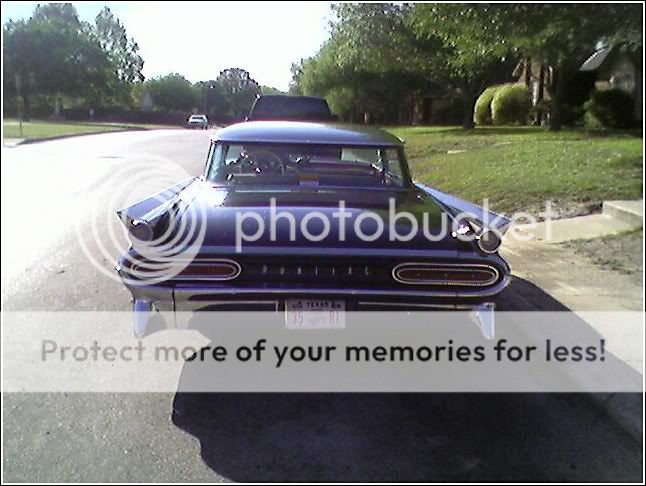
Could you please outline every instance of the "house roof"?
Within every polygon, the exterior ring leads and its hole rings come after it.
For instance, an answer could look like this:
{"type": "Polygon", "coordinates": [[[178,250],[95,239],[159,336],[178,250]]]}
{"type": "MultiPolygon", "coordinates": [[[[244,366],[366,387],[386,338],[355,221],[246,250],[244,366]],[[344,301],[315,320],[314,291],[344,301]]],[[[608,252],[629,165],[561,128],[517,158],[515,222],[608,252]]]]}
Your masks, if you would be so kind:
{"type": "Polygon", "coordinates": [[[612,50],[612,47],[606,47],[596,51],[580,66],[579,71],[595,71],[600,68],[605,61],[608,57],[612,50]]]}
{"type": "Polygon", "coordinates": [[[232,125],[217,131],[211,137],[211,141],[234,143],[273,143],[296,144],[345,145],[352,146],[400,146],[404,143],[398,138],[382,130],[372,127],[325,123],[278,121],[250,121],[232,125]]]}

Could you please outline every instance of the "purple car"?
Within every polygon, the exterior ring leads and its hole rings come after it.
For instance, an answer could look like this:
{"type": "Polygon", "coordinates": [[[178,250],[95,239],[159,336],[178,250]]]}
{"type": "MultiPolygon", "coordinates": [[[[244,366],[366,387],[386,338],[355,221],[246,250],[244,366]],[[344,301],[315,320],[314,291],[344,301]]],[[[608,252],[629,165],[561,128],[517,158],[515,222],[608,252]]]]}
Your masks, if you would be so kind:
{"type": "Polygon", "coordinates": [[[373,128],[311,122],[251,121],[225,127],[211,136],[205,172],[118,212],[132,238],[132,248],[118,262],[119,275],[134,297],[136,335],[144,335],[150,310],[266,310],[285,313],[299,308],[332,310],[343,313],[357,310],[460,309],[476,310],[483,320],[492,319],[495,298],[510,282],[510,270],[497,251],[509,220],[473,204],[412,181],[401,140],[386,132],[373,128]]]}

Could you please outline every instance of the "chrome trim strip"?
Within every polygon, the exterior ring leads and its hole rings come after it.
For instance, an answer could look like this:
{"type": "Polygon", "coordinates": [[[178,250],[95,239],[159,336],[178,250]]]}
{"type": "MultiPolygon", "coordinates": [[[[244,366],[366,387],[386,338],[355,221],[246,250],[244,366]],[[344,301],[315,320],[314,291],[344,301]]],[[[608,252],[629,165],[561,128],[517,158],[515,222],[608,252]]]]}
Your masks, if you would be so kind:
{"type": "MultiPolygon", "coordinates": [[[[282,288],[250,287],[243,288],[237,287],[198,287],[177,285],[174,289],[174,293],[177,299],[178,294],[185,298],[195,295],[239,295],[253,294],[286,295],[303,294],[310,295],[330,295],[363,296],[405,297],[418,298],[440,297],[451,298],[474,298],[494,296],[504,290],[511,280],[510,276],[505,276],[494,286],[482,289],[467,291],[407,290],[395,289],[371,289],[325,288],[300,288],[296,287],[282,288]]],[[[145,289],[140,286],[136,287],[145,294],[145,289]]]]}
{"type": "Polygon", "coordinates": [[[435,308],[455,310],[473,310],[476,306],[463,305],[453,304],[436,304],[414,303],[389,302],[367,301],[359,301],[358,304],[359,306],[366,305],[372,306],[391,307],[410,307],[431,308],[435,308]]]}
{"type": "MultiPolygon", "coordinates": [[[[249,294],[284,295],[292,295],[296,294],[364,296],[426,298],[432,297],[455,298],[477,298],[495,296],[507,287],[511,281],[511,275],[504,275],[496,285],[486,288],[473,288],[472,290],[452,291],[445,290],[381,289],[324,288],[310,288],[288,287],[278,288],[256,287],[223,287],[193,286],[187,283],[181,283],[169,287],[170,281],[165,285],[157,285],[133,284],[126,279],[124,283],[132,293],[142,298],[148,295],[155,297],[161,292],[172,292],[174,297],[175,301],[189,298],[193,295],[245,295],[249,294]]],[[[121,269],[120,276],[124,273],[121,269]]]]}
{"type": "Polygon", "coordinates": [[[234,271],[231,275],[223,277],[207,276],[189,276],[175,275],[171,280],[186,281],[228,281],[236,279],[241,273],[242,269],[239,263],[230,259],[204,259],[202,260],[194,260],[187,265],[204,266],[215,264],[219,264],[230,265],[234,271]]]}
{"type": "Polygon", "coordinates": [[[497,281],[500,275],[499,271],[494,266],[483,264],[452,264],[438,263],[416,262],[407,262],[396,265],[393,269],[391,273],[393,279],[400,283],[408,285],[451,285],[462,286],[483,287],[491,285],[497,281]],[[477,269],[486,269],[494,274],[493,278],[483,283],[456,282],[452,281],[432,280],[417,280],[413,281],[401,278],[398,274],[399,271],[410,268],[436,268],[453,269],[466,272],[469,269],[475,269],[476,272],[483,272],[477,269]]]}
{"type": "Polygon", "coordinates": [[[274,312],[279,312],[280,303],[276,300],[222,300],[218,299],[208,300],[197,300],[181,299],[182,307],[181,312],[184,308],[189,307],[194,309],[209,306],[214,306],[230,304],[239,305],[261,305],[265,304],[274,306],[274,312]]]}
{"type": "Polygon", "coordinates": [[[308,256],[323,257],[356,257],[376,259],[383,258],[419,258],[456,259],[461,257],[459,250],[426,250],[398,248],[358,247],[351,248],[347,247],[326,247],[278,246],[274,247],[260,246],[255,247],[250,245],[243,246],[242,251],[236,251],[235,246],[213,245],[203,245],[200,250],[203,254],[222,255],[233,257],[242,256],[253,256],[304,257],[308,256]]]}

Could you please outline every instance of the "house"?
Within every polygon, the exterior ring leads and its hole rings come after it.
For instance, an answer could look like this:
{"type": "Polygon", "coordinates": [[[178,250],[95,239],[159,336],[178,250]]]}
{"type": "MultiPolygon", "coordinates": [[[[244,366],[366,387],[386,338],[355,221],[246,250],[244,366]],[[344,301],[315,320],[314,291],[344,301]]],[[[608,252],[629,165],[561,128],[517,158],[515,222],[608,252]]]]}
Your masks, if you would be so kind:
{"type": "Polygon", "coordinates": [[[637,55],[632,55],[619,46],[601,48],[592,54],[581,66],[579,72],[590,73],[594,76],[594,87],[598,90],[620,89],[634,98],[634,120],[642,122],[643,116],[643,70],[641,52],[637,55]]]}
{"type": "MultiPolygon", "coordinates": [[[[642,71],[641,52],[637,55],[632,55],[619,46],[600,48],[584,62],[573,76],[569,77],[563,89],[562,102],[570,106],[581,106],[589,98],[590,90],[594,88],[599,90],[610,89],[621,89],[635,98],[634,118],[637,122],[642,120],[643,108],[642,71]]],[[[549,113],[541,113],[540,106],[541,102],[549,102],[552,95],[550,91],[554,74],[551,66],[538,60],[527,57],[520,60],[512,72],[512,78],[529,86],[532,97],[532,105],[537,107],[534,123],[538,124],[547,122],[549,118],[549,113]]]]}

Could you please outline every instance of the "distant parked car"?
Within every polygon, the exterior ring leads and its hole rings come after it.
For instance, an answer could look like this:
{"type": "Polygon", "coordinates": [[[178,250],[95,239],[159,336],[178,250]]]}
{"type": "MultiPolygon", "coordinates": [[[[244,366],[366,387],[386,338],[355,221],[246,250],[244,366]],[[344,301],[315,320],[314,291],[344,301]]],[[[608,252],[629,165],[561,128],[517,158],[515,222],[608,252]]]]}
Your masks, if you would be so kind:
{"type": "Polygon", "coordinates": [[[208,118],[204,115],[191,115],[187,121],[187,128],[194,129],[192,128],[208,129],[208,118]]]}
{"type": "Polygon", "coordinates": [[[247,121],[308,121],[325,122],[334,121],[336,118],[331,112],[326,100],[323,98],[304,96],[274,95],[261,95],[255,101],[253,105],[247,121]]]}

